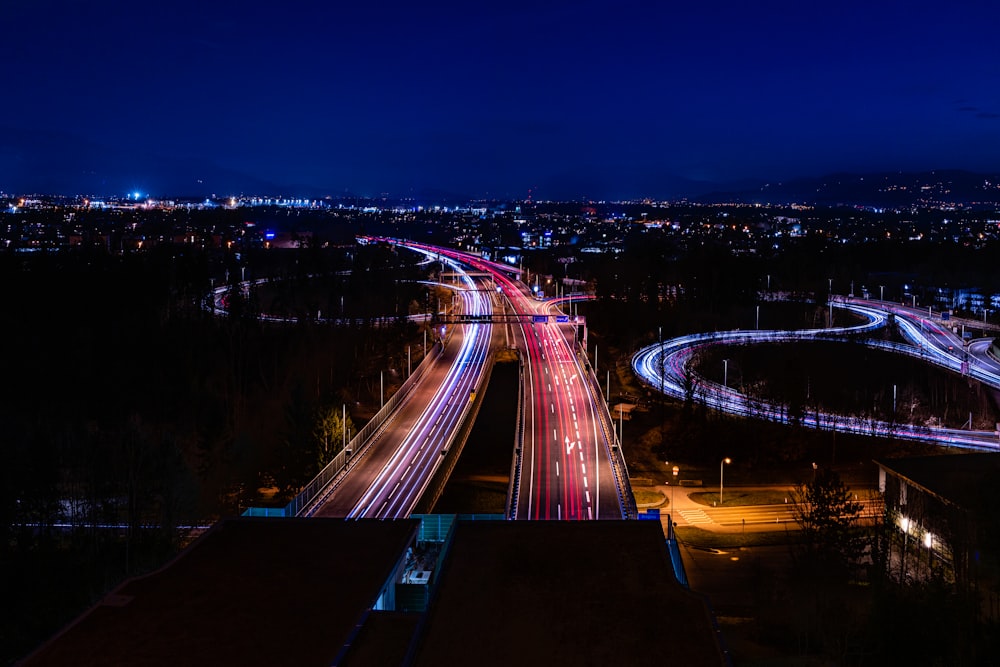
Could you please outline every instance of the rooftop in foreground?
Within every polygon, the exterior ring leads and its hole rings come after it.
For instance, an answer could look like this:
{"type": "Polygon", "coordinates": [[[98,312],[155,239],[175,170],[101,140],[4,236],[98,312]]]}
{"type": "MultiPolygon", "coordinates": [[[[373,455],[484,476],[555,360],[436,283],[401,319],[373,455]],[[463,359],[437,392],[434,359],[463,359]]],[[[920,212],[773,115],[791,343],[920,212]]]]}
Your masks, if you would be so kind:
{"type": "Polygon", "coordinates": [[[369,665],[553,665],[659,664],[720,665],[727,663],[705,600],[676,583],[659,521],[514,522],[462,515],[429,515],[397,521],[277,518],[228,520],[220,523],[161,571],[126,582],[26,660],[25,665],[274,665],[363,667],[369,665]]]}
{"type": "Polygon", "coordinates": [[[241,519],[221,522],[172,563],[158,572],[128,581],[26,660],[25,665],[149,665],[331,665],[404,553],[416,534],[419,521],[364,522],[318,519],[241,519]]]}
{"type": "Polygon", "coordinates": [[[427,623],[417,645],[416,664],[539,665],[568,664],[578,665],[645,664],[719,665],[725,662],[706,603],[675,582],[659,521],[622,522],[458,522],[440,586],[428,612],[427,623]]]}

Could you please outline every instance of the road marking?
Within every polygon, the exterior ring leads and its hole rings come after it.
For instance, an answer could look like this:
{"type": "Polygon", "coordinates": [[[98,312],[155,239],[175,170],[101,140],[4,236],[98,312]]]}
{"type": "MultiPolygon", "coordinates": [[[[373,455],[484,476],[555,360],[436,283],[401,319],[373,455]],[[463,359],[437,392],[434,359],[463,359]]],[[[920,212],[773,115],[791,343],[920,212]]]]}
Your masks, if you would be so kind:
{"type": "Polygon", "coordinates": [[[555,465],[556,475],[557,476],[559,476],[559,465],[558,460],[555,465]]]}
{"type": "Polygon", "coordinates": [[[560,521],[562,517],[561,512],[561,504],[558,504],[557,507],[557,516],[560,521]]]}
{"type": "Polygon", "coordinates": [[[679,510],[678,513],[688,524],[698,524],[713,523],[713,521],[703,510],[697,509],[691,509],[689,510],[679,510]]]}
{"type": "Polygon", "coordinates": [[[588,488],[588,481],[586,476],[584,476],[583,479],[585,489],[588,488]]]}
{"type": "Polygon", "coordinates": [[[590,493],[589,495],[589,490],[586,490],[585,493],[586,500],[587,504],[590,504],[591,502],[590,493]]]}

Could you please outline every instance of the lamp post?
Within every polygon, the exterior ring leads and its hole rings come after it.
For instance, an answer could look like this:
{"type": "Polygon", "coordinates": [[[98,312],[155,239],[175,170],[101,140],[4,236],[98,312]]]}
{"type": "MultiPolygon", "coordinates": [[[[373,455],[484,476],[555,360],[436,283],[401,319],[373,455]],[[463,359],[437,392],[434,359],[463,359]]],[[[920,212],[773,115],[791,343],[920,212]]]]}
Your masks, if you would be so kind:
{"type": "Polygon", "coordinates": [[[884,301],[884,285],[880,285],[880,301],[884,301]]]}
{"type": "Polygon", "coordinates": [[[720,463],[720,494],[719,505],[722,506],[723,504],[723,487],[724,465],[732,463],[730,457],[725,457],[720,463]]]}
{"type": "Polygon", "coordinates": [[[675,504],[674,500],[675,496],[674,489],[676,487],[678,478],[679,471],[679,467],[675,465],[672,469],[673,479],[673,485],[671,488],[671,503],[670,501],[671,514],[675,513],[675,504]]]}
{"type": "Polygon", "coordinates": [[[728,388],[728,359],[723,359],[724,365],[724,386],[728,388]]]}

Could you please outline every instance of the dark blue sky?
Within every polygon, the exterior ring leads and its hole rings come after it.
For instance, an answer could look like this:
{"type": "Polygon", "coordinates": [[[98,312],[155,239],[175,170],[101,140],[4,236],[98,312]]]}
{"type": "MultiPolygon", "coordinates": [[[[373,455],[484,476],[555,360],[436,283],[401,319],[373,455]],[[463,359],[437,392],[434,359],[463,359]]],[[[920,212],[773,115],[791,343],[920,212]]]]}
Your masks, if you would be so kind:
{"type": "Polygon", "coordinates": [[[1000,172],[1000,4],[992,2],[702,0],[698,2],[639,1],[601,2],[345,2],[177,0],[167,3],[54,0],[6,0],[0,50],[0,190],[116,194],[133,188],[156,195],[248,192],[398,194],[434,189],[478,196],[556,198],[670,196],[701,187],[689,181],[775,180],[834,172],[950,168],[1000,172]]]}

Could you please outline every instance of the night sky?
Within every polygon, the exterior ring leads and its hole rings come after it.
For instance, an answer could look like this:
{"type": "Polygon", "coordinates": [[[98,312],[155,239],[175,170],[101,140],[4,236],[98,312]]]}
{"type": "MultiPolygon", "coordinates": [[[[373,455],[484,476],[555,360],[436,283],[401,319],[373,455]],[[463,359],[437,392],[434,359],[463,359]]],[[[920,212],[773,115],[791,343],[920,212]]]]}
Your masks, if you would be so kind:
{"type": "Polygon", "coordinates": [[[120,194],[133,189],[156,196],[247,193],[401,195],[438,191],[471,196],[554,199],[680,195],[742,180],[777,180],[842,171],[918,170],[947,168],[1000,172],[1000,4],[988,1],[926,2],[887,0],[620,2],[344,2],[175,0],[171,2],[4,0],[0,41],[0,191],[120,194]]]}

